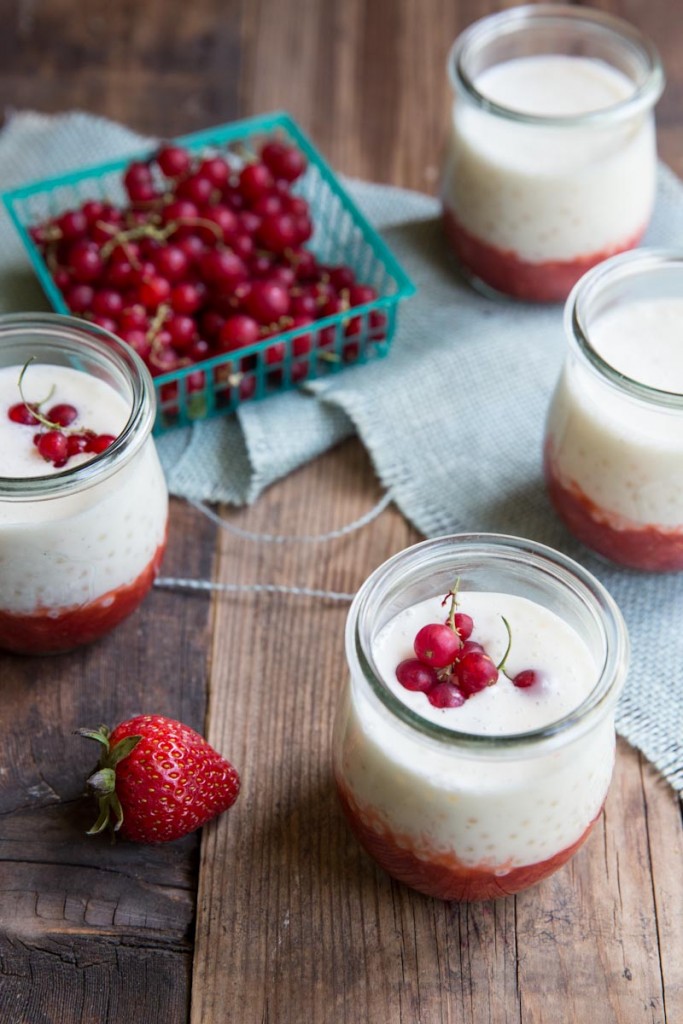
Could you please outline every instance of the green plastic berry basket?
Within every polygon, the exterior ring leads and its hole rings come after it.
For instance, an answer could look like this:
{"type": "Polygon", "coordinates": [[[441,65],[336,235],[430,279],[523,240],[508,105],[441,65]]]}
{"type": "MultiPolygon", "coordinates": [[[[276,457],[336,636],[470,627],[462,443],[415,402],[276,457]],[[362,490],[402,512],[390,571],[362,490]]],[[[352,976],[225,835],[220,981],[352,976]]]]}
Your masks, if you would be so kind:
{"type": "MultiPolygon", "coordinates": [[[[373,301],[280,333],[233,352],[219,354],[154,377],[158,403],[155,433],[234,411],[239,404],[299,387],[303,382],[387,355],[395,332],[399,303],[416,291],[401,265],[355,204],[327,163],[289,114],[275,113],[223,125],[179,138],[174,142],[194,153],[220,154],[237,168],[258,151],[259,145],[272,136],[296,146],[307,156],[308,168],[292,190],[308,202],[315,231],[306,245],[321,264],[348,264],[358,280],[373,287],[378,295],[373,301]]],[[[90,200],[104,200],[119,206],[127,202],[121,177],[131,160],[145,160],[154,153],[155,147],[115,161],[79,169],[2,193],[2,200],[20,236],[47,297],[58,313],[70,311],[41,253],[31,237],[30,228],[90,200]]]]}

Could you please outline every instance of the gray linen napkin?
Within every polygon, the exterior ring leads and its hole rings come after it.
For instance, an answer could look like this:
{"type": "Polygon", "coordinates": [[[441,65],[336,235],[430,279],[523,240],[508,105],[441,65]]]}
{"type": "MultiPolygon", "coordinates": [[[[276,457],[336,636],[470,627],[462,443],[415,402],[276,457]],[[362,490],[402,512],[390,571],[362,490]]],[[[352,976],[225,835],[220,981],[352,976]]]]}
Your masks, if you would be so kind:
{"type": "MultiPolygon", "coordinates": [[[[253,502],[265,487],[356,430],[369,452],[379,476],[406,517],[427,537],[455,531],[496,531],[525,536],[550,545],[580,560],[604,582],[620,605],[629,627],[635,657],[617,717],[619,731],[654,763],[679,792],[683,787],[683,576],[637,573],[610,567],[571,539],[551,511],[541,477],[541,450],[545,413],[565,352],[560,306],[538,307],[481,298],[460,281],[443,245],[438,222],[439,205],[433,198],[394,188],[352,181],[347,186],[362,210],[382,233],[418,287],[418,294],[401,307],[398,330],[390,357],[311,384],[307,393],[291,393],[243,406],[235,418],[215,420],[162,436],[158,448],[174,495],[239,504],[253,502]]],[[[12,118],[0,137],[0,184],[2,188],[135,151],[146,141],[122,127],[78,112],[51,118],[27,113],[12,118]]],[[[10,225],[4,219],[0,233],[0,311],[45,308],[45,302],[10,225]]],[[[662,246],[683,246],[683,186],[666,167],[660,167],[657,206],[646,244],[662,246]]]]}

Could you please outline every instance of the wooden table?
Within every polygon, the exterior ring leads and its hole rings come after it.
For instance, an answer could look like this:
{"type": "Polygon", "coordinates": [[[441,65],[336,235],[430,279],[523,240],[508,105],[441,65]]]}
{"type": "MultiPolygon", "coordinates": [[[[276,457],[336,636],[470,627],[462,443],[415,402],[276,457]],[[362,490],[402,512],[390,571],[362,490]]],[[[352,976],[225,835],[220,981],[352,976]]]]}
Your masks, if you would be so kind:
{"type": "MultiPolygon", "coordinates": [[[[342,640],[345,606],[284,596],[209,597],[156,591],[116,633],[85,652],[44,660],[0,657],[0,1021],[4,1024],[116,1024],[126,1021],[205,1024],[431,1024],[438,1022],[553,1024],[677,1024],[683,1020],[682,837],[679,801],[639,754],[620,742],[616,775],[604,816],[586,848],[565,869],[528,894],[474,907],[433,902],[392,883],[361,853],[342,820],[330,783],[329,746],[335,703],[345,675],[342,640]],[[94,756],[73,729],[145,710],[174,716],[201,730],[240,767],[245,785],[235,809],[199,834],[165,847],[146,848],[85,838],[93,809],[81,799],[82,779],[94,756]]],[[[341,172],[433,192],[449,100],[443,63],[450,40],[475,17],[510,4],[468,0],[192,0],[149,0],[137,3],[18,0],[4,5],[0,76],[7,105],[53,111],[78,107],[117,118],[144,132],[172,135],[273,108],[289,108],[341,172]]],[[[166,573],[236,582],[268,581],[354,591],[372,566],[418,537],[393,508],[357,535],[317,548],[236,543],[178,500],[173,502],[166,573]]],[[[349,441],[274,487],[246,512],[225,511],[226,517],[253,530],[319,532],[349,521],[372,505],[381,493],[360,444],[349,441]]],[[[660,149],[666,161],[683,174],[683,15],[671,0],[602,0],[595,5],[627,17],[654,38],[666,64],[670,84],[659,108],[660,149]]]]}

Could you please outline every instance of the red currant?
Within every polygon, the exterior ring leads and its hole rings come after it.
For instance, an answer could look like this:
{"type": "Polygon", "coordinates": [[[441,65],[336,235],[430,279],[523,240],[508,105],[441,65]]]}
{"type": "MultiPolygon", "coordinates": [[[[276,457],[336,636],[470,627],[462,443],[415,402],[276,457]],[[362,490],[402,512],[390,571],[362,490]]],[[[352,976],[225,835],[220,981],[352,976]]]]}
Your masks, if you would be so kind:
{"type": "Polygon", "coordinates": [[[222,351],[232,351],[253,344],[258,341],[260,334],[259,324],[255,319],[245,314],[236,314],[226,319],[220,331],[219,346],[222,351]]]}
{"type": "Polygon", "coordinates": [[[452,663],[456,657],[461,646],[460,637],[447,626],[433,622],[420,629],[414,639],[414,648],[417,658],[424,664],[440,668],[446,667],[452,663]]]}
{"type": "Polygon", "coordinates": [[[538,673],[534,670],[523,670],[515,675],[512,679],[513,685],[519,688],[527,688],[533,686],[538,680],[538,673]]]}
{"type": "Polygon", "coordinates": [[[401,662],[396,669],[396,676],[400,684],[408,690],[415,691],[427,692],[438,683],[438,677],[435,669],[416,659],[408,659],[401,662]]]}
{"type": "Polygon", "coordinates": [[[32,426],[37,424],[39,421],[31,409],[31,407],[23,402],[19,402],[11,406],[8,411],[8,418],[12,421],[19,424],[32,426]]]}
{"type": "Polygon", "coordinates": [[[252,283],[249,293],[245,298],[245,305],[248,312],[261,324],[269,324],[277,321],[288,313],[290,300],[286,288],[276,282],[257,280],[252,283]]]}
{"type": "Polygon", "coordinates": [[[46,417],[51,423],[55,423],[62,427],[67,427],[76,420],[78,413],[76,409],[73,405],[65,403],[59,403],[50,408],[46,413],[46,417]]]}
{"type": "Polygon", "coordinates": [[[471,651],[457,662],[454,670],[458,685],[465,697],[469,697],[495,683],[498,678],[498,670],[492,660],[487,654],[475,651],[471,651]]]}
{"type": "Polygon", "coordinates": [[[438,708],[456,708],[462,706],[466,699],[463,693],[457,686],[448,681],[443,681],[437,683],[427,694],[430,704],[438,708]]]}
{"type": "Polygon", "coordinates": [[[273,188],[274,180],[268,168],[263,164],[255,162],[246,165],[242,170],[239,177],[239,186],[241,194],[249,201],[253,202],[273,188]]]}
{"type": "Polygon", "coordinates": [[[158,152],[156,158],[160,169],[165,176],[169,178],[176,178],[188,172],[191,166],[191,157],[187,150],[177,146],[169,145],[165,145],[158,152]]]}
{"type": "Polygon", "coordinates": [[[57,430],[53,430],[46,433],[42,433],[38,435],[37,448],[39,453],[44,459],[57,465],[64,465],[68,457],[68,443],[66,435],[57,430]]]}
{"type": "Polygon", "coordinates": [[[292,182],[302,175],[306,168],[306,158],[298,149],[276,140],[272,140],[266,143],[261,150],[261,157],[264,163],[270,170],[275,178],[284,180],[288,182],[292,182]]]}
{"type": "Polygon", "coordinates": [[[116,440],[115,436],[107,434],[100,434],[89,438],[86,447],[86,451],[98,454],[104,451],[116,440]]]}

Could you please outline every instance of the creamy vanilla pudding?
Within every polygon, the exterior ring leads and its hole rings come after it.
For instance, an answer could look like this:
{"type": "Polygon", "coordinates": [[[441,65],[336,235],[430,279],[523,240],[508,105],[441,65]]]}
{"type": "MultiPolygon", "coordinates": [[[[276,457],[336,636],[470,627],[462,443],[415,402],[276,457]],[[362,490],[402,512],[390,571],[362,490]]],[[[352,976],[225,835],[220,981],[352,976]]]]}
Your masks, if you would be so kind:
{"type": "MultiPolygon", "coordinates": [[[[648,223],[654,202],[656,166],[655,136],[652,108],[662,89],[658,57],[643,39],[641,66],[629,66],[620,53],[627,43],[622,23],[595,13],[559,7],[549,14],[547,8],[524,8],[502,13],[475,25],[456,43],[450,59],[456,93],[442,185],[442,197],[447,235],[462,265],[475,279],[500,292],[528,300],[562,300],[585,271],[608,256],[636,246],[648,223]],[[500,25],[500,35],[484,31],[488,22],[500,25]],[[514,27],[508,38],[502,31],[508,23],[514,27]],[[569,45],[580,38],[583,46],[569,45]],[[543,52],[544,46],[559,52],[543,52]]],[[[628,51],[632,63],[638,35],[628,51]]]]}
{"type": "Polygon", "coordinates": [[[610,261],[576,290],[579,294],[569,299],[567,320],[571,349],[549,409],[545,445],[545,469],[550,493],[557,510],[578,538],[619,563],[650,570],[683,569],[683,289],[683,263],[645,253],[610,261]],[[609,298],[616,281],[619,294],[609,298]]]}
{"type": "Polygon", "coordinates": [[[485,536],[443,539],[415,546],[380,568],[359,593],[350,614],[346,640],[352,677],[339,709],[335,730],[335,774],[342,805],[355,834],[371,856],[394,877],[427,894],[446,899],[483,899],[517,892],[556,870],[580,847],[600,813],[610,781],[614,757],[613,707],[624,678],[627,646],[622,617],[596,580],[567,560],[531,542],[485,536]],[[511,625],[512,643],[505,669],[511,677],[525,669],[535,669],[539,679],[528,689],[517,688],[505,675],[457,707],[433,707],[425,693],[407,690],[397,681],[396,666],[412,656],[415,633],[428,622],[444,622],[443,590],[438,587],[450,555],[450,571],[463,567],[465,582],[457,608],[471,615],[475,624],[471,639],[482,643],[495,661],[502,659],[508,638],[501,616],[511,625]],[[507,589],[472,591],[467,583],[491,585],[497,582],[507,589]],[[438,591],[413,602],[412,593],[422,595],[431,577],[438,591]],[[426,567],[426,575],[419,575],[420,559],[426,567]]]}
{"type": "MultiPolygon", "coordinates": [[[[37,329],[26,329],[26,359],[35,352],[38,360],[27,368],[22,384],[27,402],[40,404],[41,413],[58,403],[70,403],[79,416],[64,432],[68,434],[87,430],[117,438],[104,452],[76,454],[61,468],[41,457],[32,438],[46,428],[13,422],[7,413],[20,399],[17,383],[22,365],[14,362],[0,368],[0,648],[23,653],[51,653],[89,642],[110,629],[137,606],[153,582],[165,547],[167,519],[167,490],[152,438],[148,436],[153,416],[153,390],[139,366],[128,354],[106,374],[107,360],[117,356],[115,339],[106,342],[97,337],[72,339],[69,361],[88,365],[90,373],[65,364],[63,347],[58,340],[39,338],[46,319],[50,330],[69,334],[69,318],[47,317],[39,319],[37,329]],[[125,374],[141,374],[130,389],[125,388],[125,374]],[[76,355],[84,342],[95,349],[76,355]],[[52,353],[62,362],[47,362],[52,353]]],[[[0,318],[0,356],[17,343],[17,318],[0,318]]],[[[87,335],[89,328],[79,324],[79,331],[87,335]]]]}

